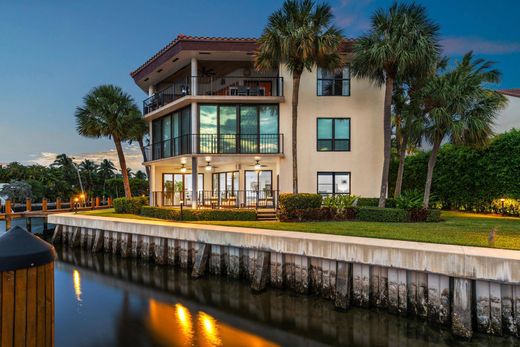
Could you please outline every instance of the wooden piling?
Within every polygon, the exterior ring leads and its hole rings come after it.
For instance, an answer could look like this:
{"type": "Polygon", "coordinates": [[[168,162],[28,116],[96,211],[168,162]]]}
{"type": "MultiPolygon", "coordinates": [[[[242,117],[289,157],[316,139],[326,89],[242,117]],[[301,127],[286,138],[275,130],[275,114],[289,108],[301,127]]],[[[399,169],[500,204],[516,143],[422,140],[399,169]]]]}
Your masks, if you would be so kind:
{"type": "Polygon", "coordinates": [[[56,201],[56,209],[58,210],[62,208],[62,202],[61,198],[57,198],[56,201]]]}
{"type": "Polygon", "coordinates": [[[255,269],[252,280],[251,288],[253,292],[259,292],[263,291],[266,287],[269,281],[270,274],[269,270],[270,254],[269,252],[262,251],[258,251],[256,260],[255,265],[255,269]]]}
{"type": "Polygon", "coordinates": [[[32,209],[32,202],[30,198],[27,198],[26,201],[26,212],[30,212],[32,209]]]}
{"type": "Polygon", "coordinates": [[[97,197],[95,199],[95,206],[97,209],[100,205],[100,199],[101,198],[97,197]]]}
{"type": "Polygon", "coordinates": [[[192,278],[199,278],[205,274],[207,266],[208,260],[211,250],[211,245],[204,243],[199,243],[197,247],[193,269],[191,274],[192,278]]]}
{"type": "Polygon", "coordinates": [[[42,201],[42,211],[45,212],[48,210],[48,200],[45,198],[43,198],[42,201]]]}
{"type": "Polygon", "coordinates": [[[8,198],[5,202],[6,223],[6,230],[12,229],[11,228],[11,217],[13,210],[12,212],[11,200],[9,199],[8,198]]]}
{"type": "Polygon", "coordinates": [[[53,264],[56,254],[54,248],[50,245],[19,227],[15,227],[10,230],[12,239],[0,237],[0,341],[1,347],[22,346],[42,346],[49,347],[54,346],[54,269],[53,264]],[[20,248],[20,254],[12,253],[20,248]]]}
{"type": "Polygon", "coordinates": [[[351,297],[352,276],[351,268],[351,264],[341,261],[337,261],[336,279],[336,290],[334,303],[335,307],[344,310],[348,309],[350,307],[351,297]]]}

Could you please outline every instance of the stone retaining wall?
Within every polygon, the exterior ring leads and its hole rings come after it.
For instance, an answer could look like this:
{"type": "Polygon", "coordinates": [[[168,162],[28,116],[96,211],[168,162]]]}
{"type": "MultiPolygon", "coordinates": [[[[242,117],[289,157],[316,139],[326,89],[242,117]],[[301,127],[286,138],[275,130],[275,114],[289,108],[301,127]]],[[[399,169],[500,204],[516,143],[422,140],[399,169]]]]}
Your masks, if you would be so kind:
{"type": "Polygon", "coordinates": [[[110,218],[65,214],[49,216],[49,223],[58,224],[52,241],[71,247],[80,247],[97,252],[102,251],[179,267],[188,271],[196,278],[207,273],[250,281],[253,291],[261,291],[267,286],[288,289],[300,294],[314,294],[333,301],[338,309],[347,309],[351,306],[383,308],[396,314],[418,316],[437,324],[449,326],[455,335],[469,338],[475,330],[496,335],[509,334],[518,336],[520,327],[520,252],[494,249],[445,245],[269,230],[110,218]]]}

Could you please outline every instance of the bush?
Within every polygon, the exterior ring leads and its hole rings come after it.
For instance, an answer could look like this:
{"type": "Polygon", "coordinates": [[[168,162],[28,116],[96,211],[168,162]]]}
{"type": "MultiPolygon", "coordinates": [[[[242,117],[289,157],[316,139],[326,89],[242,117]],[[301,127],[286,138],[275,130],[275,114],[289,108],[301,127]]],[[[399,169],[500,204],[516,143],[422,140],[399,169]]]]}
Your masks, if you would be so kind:
{"type": "Polygon", "coordinates": [[[401,209],[393,208],[383,208],[368,206],[358,207],[357,215],[356,216],[356,220],[364,221],[379,222],[409,222],[409,212],[405,210],[401,209]]]}
{"type": "Polygon", "coordinates": [[[116,213],[122,213],[139,214],[142,207],[149,204],[147,197],[139,196],[140,197],[124,198],[116,198],[113,202],[116,213]]]}
{"type": "Polygon", "coordinates": [[[165,208],[146,206],[142,206],[141,209],[140,214],[147,217],[169,220],[198,221],[252,221],[256,220],[256,211],[252,209],[199,209],[195,210],[189,209],[183,209],[181,217],[181,210],[178,208],[165,208]]]}
{"type": "Polygon", "coordinates": [[[280,208],[278,216],[280,220],[284,221],[297,220],[316,220],[313,218],[304,217],[308,214],[315,216],[317,212],[310,212],[311,209],[320,209],[322,204],[322,196],[318,194],[302,193],[298,194],[288,193],[280,194],[279,201],[280,208]],[[309,210],[308,213],[304,211],[309,210]]]}
{"type": "Polygon", "coordinates": [[[420,191],[416,190],[412,190],[410,191],[406,191],[402,193],[399,197],[395,198],[395,204],[397,208],[408,210],[417,210],[422,208],[423,202],[423,195],[420,191]]]}
{"type": "MultiPolygon", "coordinates": [[[[357,206],[376,207],[378,207],[379,199],[380,198],[367,198],[362,197],[358,198],[357,206]]],[[[395,208],[396,206],[396,202],[394,198],[387,198],[386,201],[386,207],[389,208],[395,208]]]]}

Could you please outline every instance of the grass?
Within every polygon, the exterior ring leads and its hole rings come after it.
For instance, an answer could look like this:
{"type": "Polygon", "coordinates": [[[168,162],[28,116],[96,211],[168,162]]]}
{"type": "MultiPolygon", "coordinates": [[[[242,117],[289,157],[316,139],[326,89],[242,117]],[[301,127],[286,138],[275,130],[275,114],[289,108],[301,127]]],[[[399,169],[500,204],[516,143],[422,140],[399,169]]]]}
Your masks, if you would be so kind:
{"type": "MultiPolygon", "coordinates": [[[[508,249],[520,250],[520,218],[475,214],[449,211],[451,212],[442,212],[443,221],[438,223],[390,223],[351,221],[345,222],[316,222],[294,223],[283,223],[275,221],[200,221],[191,223],[279,230],[283,230],[353,236],[425,242],[447,244],[473,246],[488,247],[488,235],[492,228],[496,229],[496,234],[494,247],[508,249]]],[[[82,212],[81,214],[98,216],[147,220],[158,220],[151,218],[126,214],[116,214],[113,209],[82,212]]]]}
{"type": "Polygon", "coordinates": [[[84,215],[95,216],[104,217],[119,218],[123,218],[141,220],[143,220],[164,221],[165,220],[135,215],[133,214],[115,213],[115,210],[112,208],[109,209],[95,210],[80,212],[77,214],[84,215]]]}

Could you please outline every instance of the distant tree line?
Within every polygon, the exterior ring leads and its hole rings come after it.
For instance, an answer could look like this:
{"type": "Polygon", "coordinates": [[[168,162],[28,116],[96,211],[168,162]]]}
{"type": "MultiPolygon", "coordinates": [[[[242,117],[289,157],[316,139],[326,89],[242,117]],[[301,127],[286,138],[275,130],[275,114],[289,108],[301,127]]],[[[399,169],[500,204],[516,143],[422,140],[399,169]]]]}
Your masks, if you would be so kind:
{"type": "MultiPolygon", "coordinates": [[[[50,166],[34,165],[24,165],[14,162],[0,168],[0,183],[9,183],[0,190],[0,196],[6,196],[16,202],[23,202],[25,198],[31,198],[35,201],[41,201],[44,197],[53,202],[58,198],[66,200],[73,196],[81,193],[80,177],[84,192],[89,197],[116,197],[125,196],[122,174],[117,171],[113,163],[109,160],[105,159],[98,164],[90,160],[85,160],[78,164],[74,163],[72,159],[65,154],[60,154],[50,166]]],[[[130,187],[133,195],[139,195],[148,194],[148,182],[146,174],[142,171],[133,172],[127,168],[130,187]]]]}

